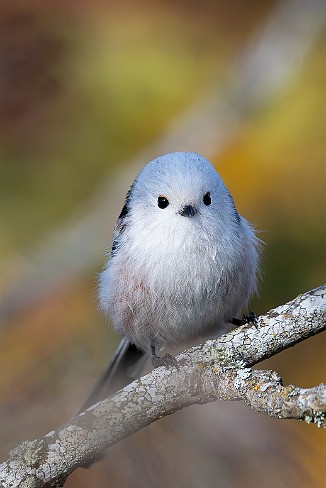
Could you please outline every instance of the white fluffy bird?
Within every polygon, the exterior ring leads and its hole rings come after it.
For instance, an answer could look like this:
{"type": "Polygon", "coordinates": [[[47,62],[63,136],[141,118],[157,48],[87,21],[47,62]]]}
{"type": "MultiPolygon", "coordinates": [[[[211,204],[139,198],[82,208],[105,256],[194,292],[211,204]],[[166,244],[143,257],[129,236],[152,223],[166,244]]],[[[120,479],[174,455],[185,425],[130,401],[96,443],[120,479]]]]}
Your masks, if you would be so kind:
{"type": "Polygon", "coordinates": [[[231,195],[218,174],[207,159],[196,153],[176,152],[158,157],[146,164],[133,182],[115,226],[112,249],[105,269],[101,275],[99,293],[101,309],[107,314],[114,328],[123,338],[110,365],[80,409],[84,408],[115,389],[115,377],[144,351],[152,351],[155,364],[160,364],[156,355],[158,349],[171,345],[181,345],[193,338],[222,334],[227,322],[233,322],[256,289],[259,255],[259,241],[249,223],[237,212],[231,195]]]}

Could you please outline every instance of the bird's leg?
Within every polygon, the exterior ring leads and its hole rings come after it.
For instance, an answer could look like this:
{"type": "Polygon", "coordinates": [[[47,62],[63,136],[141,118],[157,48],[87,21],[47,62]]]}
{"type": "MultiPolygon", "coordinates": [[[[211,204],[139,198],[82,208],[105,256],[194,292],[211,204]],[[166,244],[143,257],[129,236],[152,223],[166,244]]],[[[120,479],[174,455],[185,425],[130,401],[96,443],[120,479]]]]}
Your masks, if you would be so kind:
{"type": "Polygon", "coordinates": [[[242,316],[242,320],[244,324],[252,324],[256,326],[258,323],[256,314],[252,311],[249,311],[248,315],[244,315],[242,316]]]}
{"type": "Polygon", "coordinates": [[[177,367],[177,362],[175,358],[171,355],[167,354],[163,357],[157,356],[155,350],[155,346],[151,345],[152,360],[152,364],[154,368],[157,368],[163,366],[167,368],[172,367],[177,367]]]}
{"type": "Polygon", "coordinates": [[[236,326],[247,325],[252,324],[256,326],[257,324],[257,318],[256,314],[252,311],[249,311],[248,315],[243,315],[241,319],[236,318],[232,318],[230,321],[230,323],[236,326]]]}

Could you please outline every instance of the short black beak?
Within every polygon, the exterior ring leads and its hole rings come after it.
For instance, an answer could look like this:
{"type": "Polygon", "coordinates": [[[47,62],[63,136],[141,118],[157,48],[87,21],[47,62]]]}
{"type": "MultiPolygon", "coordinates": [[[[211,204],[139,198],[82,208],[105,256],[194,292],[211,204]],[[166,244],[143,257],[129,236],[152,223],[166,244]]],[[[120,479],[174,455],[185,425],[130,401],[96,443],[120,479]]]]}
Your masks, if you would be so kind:
{"type": "Polygon", "coordinates": [[[192,217],[197,213],[197,210],[191,205],[186,205],[179,212],[181,216],[192,217]]]}

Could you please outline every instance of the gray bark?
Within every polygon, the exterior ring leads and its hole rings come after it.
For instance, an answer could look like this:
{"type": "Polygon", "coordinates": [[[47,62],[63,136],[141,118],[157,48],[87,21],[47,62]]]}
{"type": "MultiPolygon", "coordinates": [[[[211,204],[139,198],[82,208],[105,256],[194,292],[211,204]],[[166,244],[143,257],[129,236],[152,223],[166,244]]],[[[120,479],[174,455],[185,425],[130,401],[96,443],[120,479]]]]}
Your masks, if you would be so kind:
{"type": "Polygon", "coordinates": [[[63,483],[69,474],[78,467],[89,464],[103,454],[109,447],[160,418],[193,404],[202,404],[218,400],[243,400],[253,409],[281,419],[297,419],[325,427],[326,401],[326,385],[322,384],[308,389],[302,389],[293,385],[283,386],[280,376],[275,371],[252,370],[251,366],[326,329],[326,284],[297,297],[292,301],[259,317],[257,325],[240,327],[216,340],[211,340],[184,352],[176,357],[178,366],[167,369],[162,367],[133,382],[109,399],[99,402],[61,427],[32,442],[24,442],[10,452],[8,460],[0,465],[0,486],[7,488],[56,486],[63,483]]]}

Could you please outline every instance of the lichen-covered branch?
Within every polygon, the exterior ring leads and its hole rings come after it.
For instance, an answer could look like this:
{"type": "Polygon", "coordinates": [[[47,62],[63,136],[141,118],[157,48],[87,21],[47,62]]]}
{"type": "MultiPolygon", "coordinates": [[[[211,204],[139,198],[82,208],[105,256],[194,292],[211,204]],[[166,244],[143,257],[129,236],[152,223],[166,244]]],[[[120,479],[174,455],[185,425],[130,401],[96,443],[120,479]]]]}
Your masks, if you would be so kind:
{"type": "Polygon", "coordinates": [[[284,387],[278,374],[272,371],[251,370],[251,366],[311,336],[322,332],[326,327],[326,285],[299,296],[289,303],[275,309],[260,317],[256,326],[243,326],[219,338],[183,352],[177,357],[178,367],[159,368],[130,384],[111,398],[98,403],[60,428],[49,433],[41,439],[23,443],[11,452],[8,460],[0,465],[0,480],[2,488],[54,486],[63,482],[73,470],[98,458],[107,448],[158,419],[192,404],[202,404],[217,400],[243,400],[253,409],[278,418],[304,420],[323,426],[326,413],[326,385],[321,385],[308,389],[301,389],[292,385],[284,387]]]}
{"type": "Polygon", "coordinates": [[[325,330],[326,326],[326,284],[320,287],[305,293],[284,305],[271,310],[265,315],[261,315],[258,319],[258,323],[256,327],[241,327],[225,335],[213,342],[215,349],[214,353],[219,361],[223,361],[224,355],[227,362],[232,358],[235,363],[239,363],[243,360],[246,366],[251,366],[276,354],[281,351],[293,346],[302,341],[325,330]]]}
{"type": "Polygon", "coordinates": [[[281,377],[274,371],[253,370],[249,368],[242,368],[223,373],[223,382],[229,381],[229,385],[227,389],[228,398],[234,390],[234,400],[243,400],[254,410],[281,419],[287,419],[304,420],[308,423],[315,423],[319,427],[326,426],[324,422],[326,410],[326,385],[322,384],[312,388],[306,389],[302,389],[293,385],[283,386],[281,377]]]}

